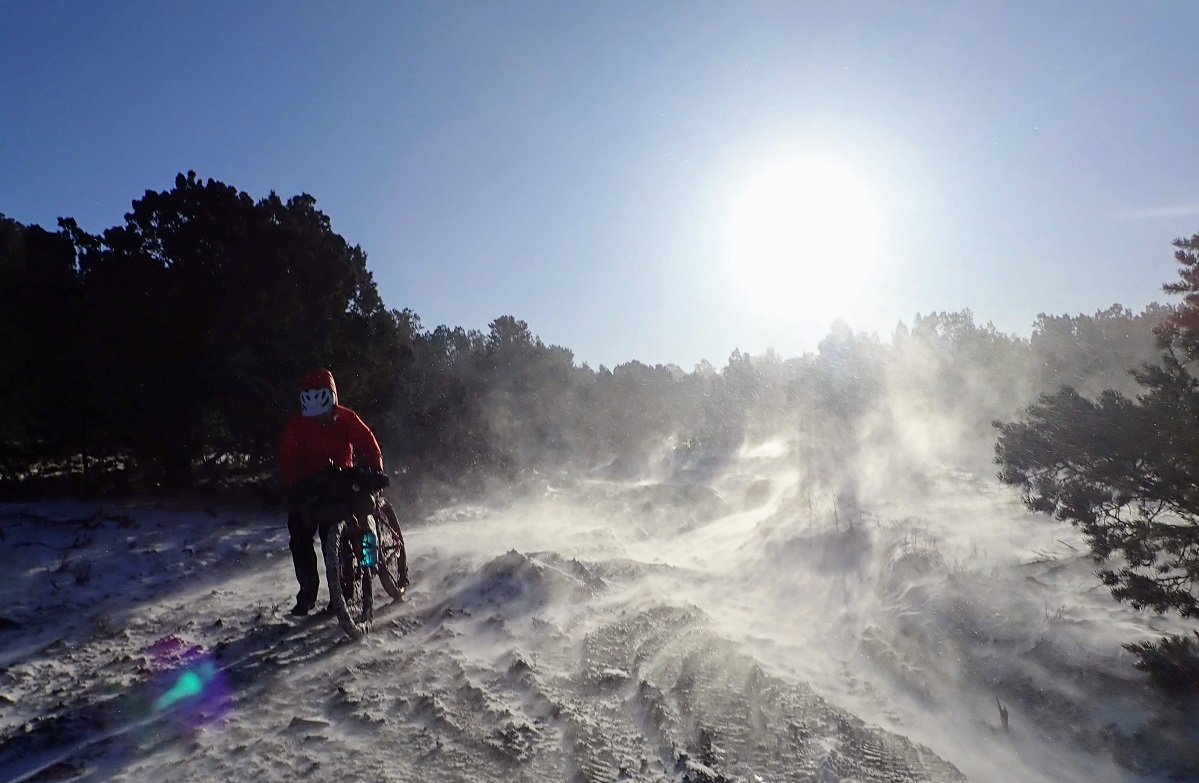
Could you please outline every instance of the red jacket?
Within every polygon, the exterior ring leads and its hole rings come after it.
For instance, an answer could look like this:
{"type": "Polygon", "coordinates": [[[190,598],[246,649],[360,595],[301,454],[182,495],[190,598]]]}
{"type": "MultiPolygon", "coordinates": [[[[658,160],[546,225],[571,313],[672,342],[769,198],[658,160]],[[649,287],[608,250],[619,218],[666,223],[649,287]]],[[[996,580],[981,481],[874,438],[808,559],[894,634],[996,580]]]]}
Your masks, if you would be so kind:
{"type": "Polygon", "coordinates": [[[289,486],[320,471],[331,463],[338,467],[351,467],[357,457],[357,462],[383,470],[381,450],[373,433],[354,411],[337,404],[332,413],[332,421],[325,427],[315,419],[296,413],[285,426],[280,447],[280,465],[285,482],[289,486]]]}

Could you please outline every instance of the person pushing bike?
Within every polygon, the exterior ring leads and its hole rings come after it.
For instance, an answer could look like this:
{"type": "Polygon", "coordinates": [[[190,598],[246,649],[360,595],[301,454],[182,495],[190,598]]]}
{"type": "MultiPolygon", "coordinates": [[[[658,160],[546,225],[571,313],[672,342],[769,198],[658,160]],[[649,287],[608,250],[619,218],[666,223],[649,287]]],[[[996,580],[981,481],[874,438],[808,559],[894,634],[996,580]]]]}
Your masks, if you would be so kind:
{"type": "Polygon", "coordinates": [[[288,492],[288,515],[289,543],[299,589],[291,615],[306,616],[316,605],[320,582],[313,538],[319,529],[323,552],[329,525],[312,518],[306,511],[313,502],[321,499],[320,474],[330,467],[347,468],[357,463],[383,472],[382,452],[372,431],[353,410],[339,404],[334,378],[327,369],[318,369],[307,372],[301,381],[300,408],[285,425],[280,446],[280,467],[288,492]]]}

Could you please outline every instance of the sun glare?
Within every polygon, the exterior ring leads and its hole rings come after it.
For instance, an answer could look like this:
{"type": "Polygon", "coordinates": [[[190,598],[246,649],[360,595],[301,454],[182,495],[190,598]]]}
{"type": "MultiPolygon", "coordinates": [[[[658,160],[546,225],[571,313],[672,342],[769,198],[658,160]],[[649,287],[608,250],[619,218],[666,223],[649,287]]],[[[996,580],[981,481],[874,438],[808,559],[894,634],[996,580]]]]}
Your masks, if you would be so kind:
{"type": "Polygon", "coordinates": [[[868,189],[850,173],[836,164],[818,160],[803,159],[780,163],[747,186],[733,205],[729,227],[730,262],[744,292],[756,305],[778,315],[804,319],[825,320],[840,314],[873,273],[879,218],[868,189]]]}

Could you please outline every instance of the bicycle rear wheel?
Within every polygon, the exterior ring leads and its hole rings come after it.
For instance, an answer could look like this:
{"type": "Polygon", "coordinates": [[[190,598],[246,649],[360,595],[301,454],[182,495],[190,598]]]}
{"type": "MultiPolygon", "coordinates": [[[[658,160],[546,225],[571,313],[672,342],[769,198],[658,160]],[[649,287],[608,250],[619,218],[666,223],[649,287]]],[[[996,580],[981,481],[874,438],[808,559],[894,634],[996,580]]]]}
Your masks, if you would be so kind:
{"type": "Polygon", "coordinates": [[[381,583],[388,594],[394,599],[402,598],[409,584],[406,550],[402,532],[394,509],[389,502],[384,499],[381,503],[381,511],[376,517],[379,552],[378,570],[381,583]]]}
{"type": "Polygon", "coordinates": [[[371,575],[369,570],[361,567],[360,560],[361,539],[352,523],[343,520],[336,523],[329,533],[329,545],[325,551],[326,567],[332,606],[342,628],[351,639],[359,639],[369,632],[373,618],[373,601],[371,575]]]}

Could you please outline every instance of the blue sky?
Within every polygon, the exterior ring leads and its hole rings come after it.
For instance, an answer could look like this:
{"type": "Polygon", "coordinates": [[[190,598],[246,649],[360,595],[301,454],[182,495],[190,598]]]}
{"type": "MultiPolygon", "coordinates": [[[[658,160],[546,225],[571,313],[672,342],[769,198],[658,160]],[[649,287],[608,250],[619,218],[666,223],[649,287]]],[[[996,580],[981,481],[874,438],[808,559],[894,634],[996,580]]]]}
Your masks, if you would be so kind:
{"type": "Polygon", "coordinates": [[[386,304],[415,310],[428,328],[441,323],[482,329],[499,314],[522,318],[547,342],[566,346],[589,364],[724,362],[733,349],[794,355],[813,349],[831,324],[829,313],[765,312],[733,282],[725,228],[736,195],[779,161],[800,156],[833,161],[870,191],[880,222],[872,280],[845,306],[843,318],[856,330],[886,335],[919,312],[972,308],[978,321],[1026,335],[1038,313],[1091,313],[1116,301],[1139,310],[1176,276],[1170,240],[1199,231],[1198,9],[1191,2],[1125,3],[507,2],[0,2],[0,213],[52,227],[57,216],[72,216],[92,232],[115,225],[145,189],[167,189],[181,170],[227,182],[254,195],[311,193],[344,237],[363,246],[386,304]]]}

